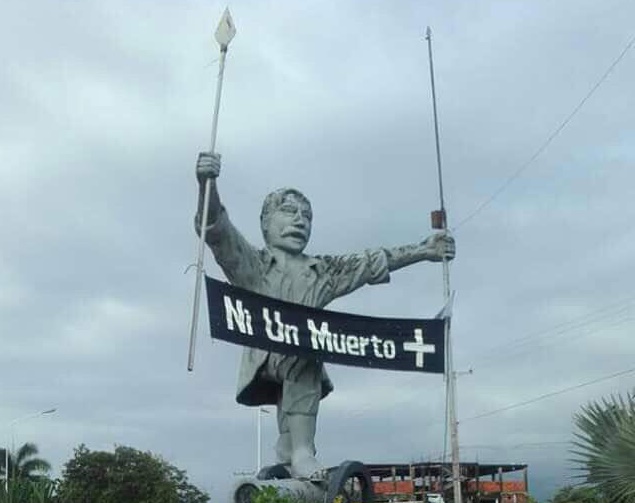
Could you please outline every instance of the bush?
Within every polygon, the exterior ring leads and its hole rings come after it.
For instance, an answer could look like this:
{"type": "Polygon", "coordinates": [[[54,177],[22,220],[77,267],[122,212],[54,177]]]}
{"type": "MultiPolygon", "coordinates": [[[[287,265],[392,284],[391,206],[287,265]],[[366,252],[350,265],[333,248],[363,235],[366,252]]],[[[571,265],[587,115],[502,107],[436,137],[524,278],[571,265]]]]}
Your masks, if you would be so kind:
{"type": "Polygon", "coordinates": [[[45,478],[40,478],[39,480],[17,479],[10,481],[7,493],[3,484],[0,490],[0,503],[54,503],[54,496],[55,482],[45,478]]]}

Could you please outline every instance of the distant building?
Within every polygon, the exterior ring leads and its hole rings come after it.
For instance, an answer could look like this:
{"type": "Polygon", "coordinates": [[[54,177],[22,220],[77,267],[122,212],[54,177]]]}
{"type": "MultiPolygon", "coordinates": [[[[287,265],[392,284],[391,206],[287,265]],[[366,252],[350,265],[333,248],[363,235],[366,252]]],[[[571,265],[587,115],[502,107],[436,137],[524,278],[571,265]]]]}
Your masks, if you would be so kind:
{"type": "MultiPolygon", "coordinates": [[[[454,500],[451,476],[452,468],[450,463],[430,463],[396,464],[366,464],[373,481],[376,502],[381,503],[415,502],[436,503],[446,503],[454,500]]],[[[462,495],[464,503],[526,503],[528,499],[528,464],[494,464],[460,463],[462,495]]]]}

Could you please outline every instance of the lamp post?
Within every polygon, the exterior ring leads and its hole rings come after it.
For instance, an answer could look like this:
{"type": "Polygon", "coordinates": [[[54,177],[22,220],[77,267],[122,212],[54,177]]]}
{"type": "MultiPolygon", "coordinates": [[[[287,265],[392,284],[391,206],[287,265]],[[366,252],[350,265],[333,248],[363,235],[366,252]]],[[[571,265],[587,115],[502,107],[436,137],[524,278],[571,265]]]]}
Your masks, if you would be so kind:
{"type": "MultiPolygon", "coordinates": [[[[16,423],[26,420],[39,417],[41,416],[55,413],[57,409],[55,408],[51,408],[40,412],[19,417],[9,422],[9,428],[11,440],[11,450],[15,455],[15,444],[14,427],[16,423]]],[[[9,460],[8,437],[7,440],[7,444],[5,450],[5,490],[8,494],[9,467],[8,464],[9,460]]]]}
{"type": "Polygon", "coordinates": [[[261,419],[262,413],[269,414],[270,412],[266,409],[262,407],[258,407],[257,412],[257,461],[256,476],[260,472],[262,463],[262,432],[261,419]]]}

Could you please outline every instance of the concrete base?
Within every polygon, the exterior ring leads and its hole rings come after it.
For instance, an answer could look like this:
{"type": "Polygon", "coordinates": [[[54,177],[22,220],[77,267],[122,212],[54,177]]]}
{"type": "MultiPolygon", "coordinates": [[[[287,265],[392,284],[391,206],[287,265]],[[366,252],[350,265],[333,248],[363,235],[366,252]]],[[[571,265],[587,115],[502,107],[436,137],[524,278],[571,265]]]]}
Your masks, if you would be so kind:
{"type": "Polygon", "coordinates": [[[281,495],[290,497],[296,500],[308,503],[323,503],[327,492],[328,486],[326,482],[313,482],[296,479],[260,480],[253,478],[240,480],[233,488],[231,494],[231,503],[251,503],[254,493],[260,489],[267,487],[275,487],[281,495]]]}

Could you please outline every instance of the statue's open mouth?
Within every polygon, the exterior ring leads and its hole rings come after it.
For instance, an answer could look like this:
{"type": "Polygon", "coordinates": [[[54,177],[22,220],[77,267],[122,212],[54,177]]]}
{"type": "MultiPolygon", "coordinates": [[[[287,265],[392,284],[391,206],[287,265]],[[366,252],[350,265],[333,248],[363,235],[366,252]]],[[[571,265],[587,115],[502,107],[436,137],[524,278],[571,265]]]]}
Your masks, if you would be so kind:
{"type": "Polygon", "coordinates": [[[306,240],[306,233],[299,230],[294,230],[292,231],[284,232],[283,237],[289,237],[293,238],[306,240]]]}

